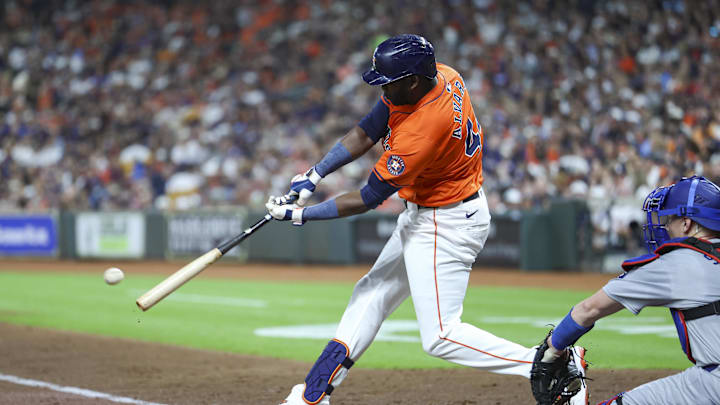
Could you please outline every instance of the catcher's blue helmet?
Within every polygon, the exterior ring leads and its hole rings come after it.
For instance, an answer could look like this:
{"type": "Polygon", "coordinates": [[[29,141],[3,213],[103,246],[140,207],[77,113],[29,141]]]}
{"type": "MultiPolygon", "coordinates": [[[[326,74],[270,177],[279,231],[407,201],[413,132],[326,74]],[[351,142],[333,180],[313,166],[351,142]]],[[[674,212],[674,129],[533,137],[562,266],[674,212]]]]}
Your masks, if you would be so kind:
{"type": "Polygon", "coordinates": [[[433,45],[422,36],[410,34],[402,34],[388,39],[379,44],[373,53],[373,67],[362,74],[364,81],[371,85],[384,85],[414,74],[420,75],[430,78],[434,78],[437,72],[433,45]]]}
{"type": "Polygon", "coordinates": [[[720,187],[701,176],[684,177],[674,184],[658,188],[652,191],[646,198],[643,205],[643,209],[647,214],[647,223],[643,226],[644,238],[648,248],[651,253],[670,238],[666,229],[667,217],[671,215],[689,218],[706,228],[720,232],[720,187]]]}

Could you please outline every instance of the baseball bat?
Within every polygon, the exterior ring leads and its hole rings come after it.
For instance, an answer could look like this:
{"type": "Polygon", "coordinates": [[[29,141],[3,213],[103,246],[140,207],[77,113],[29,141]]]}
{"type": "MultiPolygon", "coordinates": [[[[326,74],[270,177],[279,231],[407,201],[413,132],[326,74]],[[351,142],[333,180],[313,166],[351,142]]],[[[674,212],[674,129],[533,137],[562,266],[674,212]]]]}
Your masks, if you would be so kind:
{"type": "Polygon", "coordinates": [[[148,291],[136,300],[137,306],[144,311],[146,311],[194,277],[220,258],[231,249],[236,246],[258,229],[272,220],[271,214],[266,214],[265,216],[249,228],[237,235],[190,262],[148,291]]]}

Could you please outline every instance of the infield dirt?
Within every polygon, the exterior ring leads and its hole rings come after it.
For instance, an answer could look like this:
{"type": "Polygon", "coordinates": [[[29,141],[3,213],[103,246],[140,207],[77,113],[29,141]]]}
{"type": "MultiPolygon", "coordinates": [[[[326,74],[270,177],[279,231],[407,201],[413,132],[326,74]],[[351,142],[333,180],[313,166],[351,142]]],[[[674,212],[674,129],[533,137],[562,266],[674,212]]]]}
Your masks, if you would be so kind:
{"type": "MultiPolygon", "coordinates": [[[[114,395],[167,404],[247,404],[251,405],[280,404],[294,384],[301,382],[311,364],[307,363],[209,351],[0,323],[0,373],[25,378],[108,393],[114,395]]],[[[389,404],[404,405],[534,404],[527,379],[514,376],[504,376],[466,368],[435,370],[404,370],[398,363],[399,370],[372,370],[356,368],[332,397],[333,405],[389,404]]],[[[250,279],[355,281],[366,271],[368,267],[310,267],[267,265],[235,265],[220,262],[201,276],[206,277],[237,277],[250,279]]],[[[515,271],[475,269],[470,282],[475,285],[492,285],[595,289],[603,285],[612,275],[602,274],[524,273],[515,271]]],[[[674,370],[594,370],[588,371],[593,404],[645,382],[678,372],[674,370]]],[[[30,404],[109,404],[113,402],[0,382],[0,405],[30,404]]],[[[108,262],[33,262],[3,262],[0,269],[9,269],[96,272],[101,275],[108,262]]],[[[112,262],[127,273],[159,273],[168,275],[181,266],[182,262],[112,262]]]]}

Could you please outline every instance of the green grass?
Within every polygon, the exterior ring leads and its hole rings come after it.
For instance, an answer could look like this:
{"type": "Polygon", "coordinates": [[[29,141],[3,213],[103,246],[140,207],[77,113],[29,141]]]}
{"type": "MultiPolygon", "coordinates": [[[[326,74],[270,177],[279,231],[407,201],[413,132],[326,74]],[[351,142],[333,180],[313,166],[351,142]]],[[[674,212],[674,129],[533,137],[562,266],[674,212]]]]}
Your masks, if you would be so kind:
{"type": "MultiPolygon", "coordinates": [[[[195,279],[144,314],[135,306],[134,299],[160,281],[161,277],[131,275],[117,286],[107,286],[101,275],[50,273],[0,272],[0,322],[5,322],[231,352],[300,360],[313,362],[327,340],[323,335],[313,340],[255,336],[254,330],[265,327],[338,323],[352,290],[351,283],[309,283],[258,282],[204,278],[195,279]],[[223,298],[230,303],[207,302],[223,298]]],[[[462,319],[497,335],[527,346],[536,345],[547,331],[546,323],[556,322],[566,314],[570,306],[589,295],[593,291],[566,291],[520,288],[470,287],[462,319]]],[[[666,310],[648,307],[638,318],[625,311],[600,321],[592,332],[582,338],[580,343],[590,349],[588,359],[595,368],[687,368],[690,364],[681,351],[676,338],[644,333],[622,334],[617,331],[639,324],[668,329],[673,324],[666,310]]],[[[375,368],[438,368],[455,367],[449,363],[424,355],[419,342],[397,342],[375,341],[357,366],[375,368]]],[[[409,299],[391,316],[390,320],[415,320],[414,311],[409,299]]],[[[417,330],[395,333],[407,337],[418,337],[417,330]]]]}

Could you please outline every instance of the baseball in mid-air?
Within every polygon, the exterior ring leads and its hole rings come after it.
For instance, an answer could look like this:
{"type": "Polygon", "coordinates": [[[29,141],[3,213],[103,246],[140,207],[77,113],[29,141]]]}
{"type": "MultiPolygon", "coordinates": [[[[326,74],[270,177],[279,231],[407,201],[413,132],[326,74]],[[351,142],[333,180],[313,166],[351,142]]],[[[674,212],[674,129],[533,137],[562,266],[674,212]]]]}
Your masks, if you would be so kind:
{"type": "Polygon", "coordinates": [[[110,285],[114,285],[118,283],[124,279],[124,273],[120,268],[112,267],[105,270],[104,275],[104,279],[106,283],[110,285]]]}

